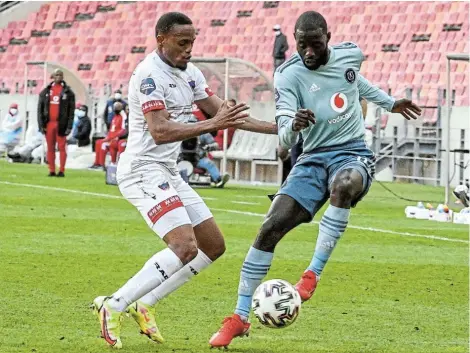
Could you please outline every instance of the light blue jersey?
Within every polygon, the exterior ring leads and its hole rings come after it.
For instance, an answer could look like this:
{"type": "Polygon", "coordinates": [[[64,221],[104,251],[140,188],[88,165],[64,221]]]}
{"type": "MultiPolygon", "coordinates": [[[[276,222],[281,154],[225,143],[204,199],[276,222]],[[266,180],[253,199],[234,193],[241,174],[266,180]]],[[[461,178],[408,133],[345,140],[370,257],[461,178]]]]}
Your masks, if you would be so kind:
{"type": "Polygon", "coordinates": [[[353,141],[364,140],[365,130],[359,96],[384,108],[389,111],[393,108],[395,100],[377,87],[373,86],[363,77],[359,73],[364,57],[361,50],[355,43],[347,42],[330,47],[330,56],[327,64],[315,70],[310,70],[305,67],[298,52],[277,69],[274,78],[276,109],[276,119],[278,126],[280,142],[283,147],[289,148],[297,142],[299,132],[292,131],[292,122],[298,109],[309,109],[315,114],[316,124],[301,131],[304,142],[303,147],[304,154],[317,148],[341,145],[353,141]]]}

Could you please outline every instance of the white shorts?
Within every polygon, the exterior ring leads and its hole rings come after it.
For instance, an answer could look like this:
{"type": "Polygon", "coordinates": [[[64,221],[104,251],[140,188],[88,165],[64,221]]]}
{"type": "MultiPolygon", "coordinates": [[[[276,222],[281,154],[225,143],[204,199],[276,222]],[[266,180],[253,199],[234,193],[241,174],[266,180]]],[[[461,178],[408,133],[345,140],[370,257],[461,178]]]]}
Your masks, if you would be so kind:
{"type": "Polygon", "coordinates": [[[168,233],[179,226],[189,224],[194,227],[206,220],[213,217],[209,209],[202,199],[181,177],[177,171],[156,163],[141,166],[137,168],[133,168],[130,172],[119,173],[119,166],[117,176],[119,188],[123,196],[138,209],[149,226],[154,232],[162,238],[168,233]]]}

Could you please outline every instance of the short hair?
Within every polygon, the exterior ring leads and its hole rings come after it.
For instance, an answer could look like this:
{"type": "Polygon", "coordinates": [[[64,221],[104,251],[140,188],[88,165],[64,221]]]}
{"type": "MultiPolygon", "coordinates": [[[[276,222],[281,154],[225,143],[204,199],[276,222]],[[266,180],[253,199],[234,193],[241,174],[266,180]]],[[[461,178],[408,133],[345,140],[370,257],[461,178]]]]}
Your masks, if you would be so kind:
{"type": "Polygon", "coordinates": [[[299,29],[310,30],[314,30],[320,28],[322,29],[324,33],[328,33],[328,28],[327,23],[324,17],[319,13],[315,11],[307,11],[302,14],[297,20],[295,24],[295,33],[299,29]]]}
{"type": "Polygon", "coordinates": [[[191,19],[183,13],[177,12],[170,12],[161,16],[157,22],[155,29],[155,36],[158,36],[160,34],[166,34],[171,31],[172,28],[176,25],[192,25],[193,23],[191,19]]]}

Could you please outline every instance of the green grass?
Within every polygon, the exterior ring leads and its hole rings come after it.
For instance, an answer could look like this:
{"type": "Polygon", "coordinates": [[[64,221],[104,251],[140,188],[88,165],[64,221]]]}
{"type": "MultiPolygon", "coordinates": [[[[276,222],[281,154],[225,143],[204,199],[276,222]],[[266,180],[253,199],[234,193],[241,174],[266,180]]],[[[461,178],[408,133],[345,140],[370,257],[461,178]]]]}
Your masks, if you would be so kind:
{"type": "MultiPolygon", "coordinates": [[[[12,165],[0,161],[0,298],[3,304],[0,313],[0,352],[80,353],[109,351],[98,337],[100,326],[87,307],[97,295],[110,294],[135,273],[152,254],[164,246],[148,228],[138,212],[126,200],[5,184],[1,181],[57,187],[120,196],[117,187],[104,185],[103,173],[69,170],[65,179],[46,178],[47,168],[33,165],[12,165]]],[[[469,300],[468,243],[437,240],[354,229],[348,229],[327,266],[316,294],[302,309],[299,319],[293,326],[283,330],[266,329],[254,321],[252,336],[234,341],[230,348],[232,352],[270,353],[323,352],[347,353],[369,352],[404,353],[427,352],[468,352],[468,306],[469,300]]],[[[224,316],[231,313],[235,305],[239,271],[247,250],[254,238],[262,220],[260,216],[229,213],[225,209],[264,214],[269,206],[269,199],[252,197],[265,195],[274,189],[230,187],[224,190],[206,189],[199,191],[202,196],[213,198],[207,201],[226,237],[227,251],[224,257],[188,284],[158,305],[159,325],[166,340],[164,345],[154,345],[139,335],[135,323],[126,318],[123,328],[123,352],[209,353],[208,339],[218,328],[224,316]],[[257,204],[249,205],[235,204],[231,201],[249,201],[257,204]]],[[[366,199],[352,212],[350,225],[468,240],[468,226],[405,219],[403,210],[406,202],[399,201],[375,184],[366,199]]],[[[295,283],[310,261],[318,229],[315,223],[300,227],[287,236],[279,246],[268,278],[282,278],[295,283]]],[[[443,191],[437,188],[403,184],[391,186],[400,194],[419,199],[436,199],[443,191]]]]}

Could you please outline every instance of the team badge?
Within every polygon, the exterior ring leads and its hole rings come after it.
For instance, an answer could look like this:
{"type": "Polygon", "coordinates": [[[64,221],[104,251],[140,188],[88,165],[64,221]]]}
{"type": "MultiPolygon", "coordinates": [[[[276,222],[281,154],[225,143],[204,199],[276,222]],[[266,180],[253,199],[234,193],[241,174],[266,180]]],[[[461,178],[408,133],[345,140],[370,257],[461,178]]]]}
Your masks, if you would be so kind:
{"type": "Polygon", "coordinates": [[[143,94],[148,95],[155,91],[156,87],[154,80],[152,78],[148,77],[149,78],[146,78],[141,82],[140,91],[143,94]]]}
{"type": "Polygon", "coordinates": [[[193,89],[195,89],[195,85],[196,85],[194,80],[191,78],[189,78],[188,82],[189,86],[193,89]]]}
{"type": "Polygon", "coordinates": [[[345,73],[345,77],[346,81],[352,84],[356,79],[356,75],[355,71],[351,68],[348,68],[345,73]]]}
{"type": "Polygon", "coordinates": [[[168,182],[166,182],[164,183],[159,185],[158,187],[163,190],[168,190],[169,188],[170,187],[168,182]]]}

